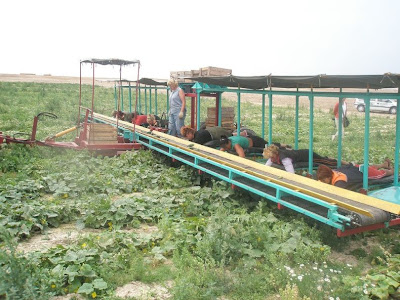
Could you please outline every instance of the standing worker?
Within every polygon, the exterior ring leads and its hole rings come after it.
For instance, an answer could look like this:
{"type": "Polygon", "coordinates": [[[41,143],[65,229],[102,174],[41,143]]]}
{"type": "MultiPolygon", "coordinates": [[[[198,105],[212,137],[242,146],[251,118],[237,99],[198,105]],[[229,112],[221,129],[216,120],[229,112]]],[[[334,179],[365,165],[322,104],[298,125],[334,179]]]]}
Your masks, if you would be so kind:
{"type": "MultiPolygon", "coordinates": [[[[339,133],[339,102],[337,102],[334,108],[333,113],[335,117],[336,134],[332,135],[332,140],[333,142],[338,135],[339,133]]],[[[341,123],[342,129],[342,140],[344,136],[344,128],[343,123],[344,125],[344,120],[347,114],[347,109],[346,98],[343,98],[342,101],[342,125],[341,123]]]]}
{"type": "Polygon", "coordinates": [[[181,137],[180,129],[184,125],[184,121],[186,114],[186,108],[185,95],[183,90],[179,86],[176,80],[171,78],[167,84],[170,88],[169,105],[169,122],[168,126],[169,130],[168,133],[171,135],[181,137]]]}

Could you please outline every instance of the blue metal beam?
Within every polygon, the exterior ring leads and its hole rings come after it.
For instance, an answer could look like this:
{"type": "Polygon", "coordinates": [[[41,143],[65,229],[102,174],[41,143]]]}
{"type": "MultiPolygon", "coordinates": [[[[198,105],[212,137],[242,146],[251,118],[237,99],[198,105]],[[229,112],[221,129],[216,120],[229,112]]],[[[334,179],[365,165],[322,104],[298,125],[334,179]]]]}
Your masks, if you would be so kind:
{"type": "Polygon", "coordinates": [[[261,136],[264,140],[265,138],[265,94],[263,94],[262,97],[262,117],[261,132],[261,136]]]}
{"type": "Polygon", "coordinates": [[[313,138],[314,134],[313,129],[314,116],[313,112],[314,104],[314,97],[315,96],[311,95],[309,97],[310,104],[309,121],[309,160],[308,173],[311,174],[313,173],[313,138]]]}
{"type": "Polygon", "coordinates": [[[370,99],[372,99],[368,96],[364,98],[365,106],[365,119],[364,146],[364,155],[363,176],[363,188],[368,191],[368,174],[369,154],[369,132],[370,112],[370,99]]]}
{"type": "Polygon", "coordinates": [[[147,135],[138,134],[139,137],[138,142],[149,148],[157,151],[161,153],[186,164],[234,185],[242,188],[263,197],[296,211],[336,228],[344,230],[345,224],[350,225],[350,219],[337,213],[337,206],[315,198],[311,196],[290,189],[246,173],[228,166],[222,165],[219,163],[204,157],[199,156],[187,150],[175,146],[147,135]],[[280,199],[282,193],[292,196],[301,198],[301,199],[318,205],[327,208],[331,213],[331,219],[314,213],[296,205],[280,199]],[[246,178],[258,183],[276,190],[275,196],[261,191],[244,183],[237,180],[238,177],[246,178]],[[228,177],[202,166],[202,164],[206,163],[222,169],[228,172],[228,177]],[[181,157],[177,154],[183,154],[193,158],[193,162],[181,157]],[[156,146],[157,145],[162,146],[169,150],[163,150],[156,146]]]}
{"type": "Polygon", "coordinates": [[[299,97],[300,96],[296,95],[295,113],[295,141],[294,149],[297,150],[298,150],[299,132],[299,97]]]}
{"type": "Polygon", "coordinates": [[[269,121],[268,134],[268,144],[271,145],[272,143],[272,132],[273,128],[272,121],[272,93],[268,94],[269,100],[269,118],[268,123],[269,121]]]}

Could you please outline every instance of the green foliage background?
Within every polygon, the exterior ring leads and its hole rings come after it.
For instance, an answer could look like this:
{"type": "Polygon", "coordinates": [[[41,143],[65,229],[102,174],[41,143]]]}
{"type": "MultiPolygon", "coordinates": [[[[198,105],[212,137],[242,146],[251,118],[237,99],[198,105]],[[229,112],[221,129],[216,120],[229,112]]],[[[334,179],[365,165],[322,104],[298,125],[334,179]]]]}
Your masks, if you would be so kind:
{"type": "MultiPolygon", "coordinates": [[[[17,145],[2,145],[0,151],[0,298],[5,296],[9,299],[43,299],[75,292],[88,298],[117,299],[114,289],[135,280],[147,283],[159,283],[167,286],[173,299],[276,299],[279,294],[284,299],[387,299],[399,295],[399,265],[400,245],[398,229],[394,228],[338,239],[332,229],[289,211],[279,211],[270,203],[254,199],[243,191],[233,191],[225,184],[206,177],[200,177],[189,167],[172,165],[169,160],[149,151],[130,152],[118,157],[95,157],[86,152],[17,145]],[[17,248],[19,243],[63,224],[73,224],[81,234],[74,242],[45,250],[26,253],[17,248]],[[333,254],[341,256],[355,255],[358,260],[356,265],[335,259],[333,254]],[[149,232],[143,231],[143,227],[149,225],[157,229],[149,232]],[[361,245],[350,253],[349,249],[353,243],[361,245]],[[83,234],[88,229],[92,230],[90,234],[83,234]]],[[[0,83],[0,129],[10,134],[17,132],[30,132],[33,116],[42,111],[57,113],[59,119],[41,119],[38,129],[39,140],[76,124],[79,89],[77,85],[22,83],[0,83]]],[[[377,162],[385,156],[393,157],[394,119],[373,118],[371,128],[371,160],[377,162]]],[[[329,112],[316,111],[315,144],[317,152],[335,157],[335,148],[329,138],[334,130],[329,112]]],[[[363,115],[353,115],[351,129],[345,139],[344,159],[360,161],[362,156],[363,115]]],[[[289,107],[274,108],[274,137],[281,142],[293,144],[293,109],[289,107]]],[[[96,110],[109,115],[114,108],[114,89],[96,87],[96,110]]],[[[260,133],[261,106],[242,103],[244,124],[260,133]]],[[[301,147],[308,147],[308,113],[306,108],[301,108],[301,147]]],[[[83,86],[84,105],[89,106],[91,99],[91,87],[83,86]]],[[[201,115],[205,117],[206,107],[214,105],[212,99],[204,99],[201,115]]],[[[161,94],[158,98],[160,111],[164,111],[166,96],[161,94]]],[[[75,137],[73,133],[64,138],[69,141],[75,137]]],[[[234,102],[224,101],[227,106],[234,106],[234,102]]]]}

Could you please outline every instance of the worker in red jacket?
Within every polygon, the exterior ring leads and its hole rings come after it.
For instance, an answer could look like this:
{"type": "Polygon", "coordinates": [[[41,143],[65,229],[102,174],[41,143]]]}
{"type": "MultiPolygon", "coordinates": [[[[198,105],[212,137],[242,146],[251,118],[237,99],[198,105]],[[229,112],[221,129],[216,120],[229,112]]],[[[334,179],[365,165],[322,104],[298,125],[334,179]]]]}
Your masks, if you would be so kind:
{"type": "Polygon", "coordinates": [[[147,124],[147,115],[141,115],[135,114],[135,115],[132,120],[132,123],[141,126],[139,125],[146,124],[147,124]]]}

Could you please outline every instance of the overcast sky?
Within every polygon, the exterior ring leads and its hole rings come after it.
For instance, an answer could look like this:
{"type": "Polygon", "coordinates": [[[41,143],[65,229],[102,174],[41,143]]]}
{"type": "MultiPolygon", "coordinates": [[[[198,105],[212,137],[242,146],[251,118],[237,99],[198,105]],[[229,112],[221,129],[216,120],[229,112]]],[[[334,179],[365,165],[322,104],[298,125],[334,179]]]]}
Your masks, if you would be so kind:
{"type": "MultiPolygon", "coordinates": [[[[28,73],[79,76],[79,61],[88,58],[106,58],[139,59],[141,63],[141,77],[168,78],[170,71],[199,69],[201,67],[212,66],[232,69],[234,75],[248,76],[272,74],[276,75],[357,74],[382,74],[386,72],[400,73],[400,0],[273,0],[255,1],[201,0],[197,1],[159,0],[126,1],[57,0],[11,0],[2,2],[0,22],[1,30],[0,73],[28,73]]],[[[98,76],[118,76],[118,69],[110,70],[99,67],[95,70],[98,76]]],[[[123,77],[134,80],[137,72],[131,67],[123,68],[123,77]]],[[[86,66],[83,75],[91,76],[91,67],[86,66]]]]}

